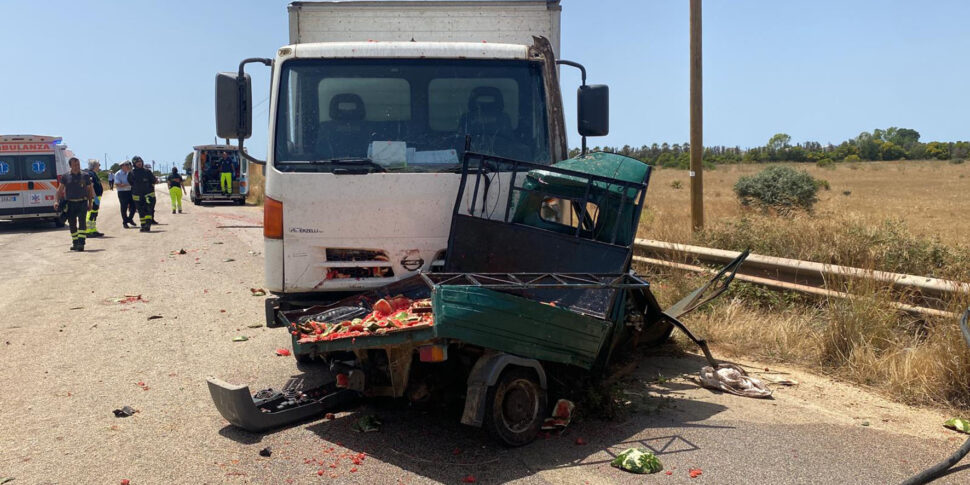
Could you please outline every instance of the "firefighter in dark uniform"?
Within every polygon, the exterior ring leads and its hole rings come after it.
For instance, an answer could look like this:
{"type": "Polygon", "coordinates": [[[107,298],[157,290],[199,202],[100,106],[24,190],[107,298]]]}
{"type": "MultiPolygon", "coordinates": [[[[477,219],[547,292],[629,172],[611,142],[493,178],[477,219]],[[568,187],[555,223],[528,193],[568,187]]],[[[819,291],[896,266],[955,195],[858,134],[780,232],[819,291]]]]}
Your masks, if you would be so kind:
{"type": "Polygon", "coordinates": [[[134,166],[128,177],[132,190],[132,197],[137,207],[141,225],[140,232],[150,232],[150,227],[153,222],[155,200],[154,186],[156,179],[153,173],[144,167],[144,162],[141,157],[135,155],[132,159],[134,166]]]}
{"type": "Polygon", "coordinates": [[[103,194],[103,186],[98,175],[100,164],[95,160],[89,161],[89,168],[85,173],[90,177],[95,196],[92,204],[92,208],[88,211],[86,224],[87,228],[87,238],[93,238],[101,237],[105,235],[97,231],[97,220],[101,198],[103,194]]]}
{"type": "Polygon", "coordinates": [[[77,158],[72,157],[69,161],[70,171],[60,177],[57,193],[58,202],[54,204],[57,211],[59,204],[67,205],[67,217],[73,241],[71,251],[83,251],[87,235],[86,226],[86,213],[91,208],[95,195],[90,177],[85,173],[81,171],[80,162],[77,158]]]}

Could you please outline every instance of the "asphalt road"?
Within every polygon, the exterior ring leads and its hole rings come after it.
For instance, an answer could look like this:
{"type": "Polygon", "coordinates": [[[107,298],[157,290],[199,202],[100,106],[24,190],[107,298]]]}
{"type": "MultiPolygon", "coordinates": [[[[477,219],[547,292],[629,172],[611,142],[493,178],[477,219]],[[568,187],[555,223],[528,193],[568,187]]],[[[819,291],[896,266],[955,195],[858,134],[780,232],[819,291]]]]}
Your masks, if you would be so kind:
{"type": "MultiPolygon", "coordinates": [[[[158,483],[459,483],[474,476],[476,483],[792,483],[894,483],[953,452],[966,437],[940,427],[945,416],[892,403],[861,389],[802,372],[746,363],[764,375],[796,379],[798,387],[775,386],[774,400],[755,400],[703,390],[682,375],[697,372],[703,361],[692,355],[649,355],[623,384],[631,407],[639,409],[611,422],[591,418],[572,424],[562,436],[551,436],[519,449],[506,449],[492,442],[482,431],[460,425],[456,409],[420,409],[393,402],[372,402],[335,418],[304,423],[273,433],[254,435],[228,426],[211,404],[204,378],[210,375],[259,388],[281,385],[288,377],[322,371],[311,366],[298,369],[291,358],[275,356],[274,350],[290,344],[285,330],[262,328],[263,298],[249,295],[262,281],[261,210],[255,207],[185,205],[185,214],[170,215],[167,195],[159,191],[159,225],[151,234],[122,229],[114,191],[106,193],[98,226],[108,237],[89,241],[86,253],[71,253],[69,231],[40,224],[0,224],[0,474],[17,484],[158,483]],[[631,475],[608,466],[613,454],[633,445],[655,449],[666,469],[652,476],[631,475]],[[379,433],[357,434],[349,426],[362,414],[377,414],[385,423],[379,433]],[[132,418],[115,418],[111,410],[127,405],[139,410],[132,418]],[[141,295],[142,300],[122,304],[125,295],[141,295]],[[268,459],[257,453],[267,446],[274,451],[268,459]],[[702,469],[702,474],[690,479],[690,468],[702,469]],[[250,338],[244,342],[231,341],[239,334],[250,338]]],[[[964,464],[940,483],[968,483],[970,465],[964,464]]]]}

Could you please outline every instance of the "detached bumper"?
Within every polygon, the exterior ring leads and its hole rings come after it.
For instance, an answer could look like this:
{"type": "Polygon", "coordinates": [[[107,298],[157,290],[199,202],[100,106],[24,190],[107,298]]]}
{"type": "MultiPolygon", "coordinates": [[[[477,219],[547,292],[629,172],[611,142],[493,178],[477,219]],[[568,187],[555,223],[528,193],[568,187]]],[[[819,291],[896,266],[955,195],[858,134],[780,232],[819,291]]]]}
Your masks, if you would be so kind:
{"type": "Polygon", "coordinates": [[[338,390],[331,385],[313,391],[324,393],[320,398],[308,399],[302,404],[279,409],[281,403],[285,403],[288,392],[292,392],[295,386],[292,381],[280,392],[262,391],[267,397],[257,398],[252,395],[248,386],[230,384],[211,376],[207,381],[211,397],[218,411],[230,424],[251,432],[261,432],[295,423],[339,409],[356,401],[359,396],[357,392],[346,390],[338,390]]]}

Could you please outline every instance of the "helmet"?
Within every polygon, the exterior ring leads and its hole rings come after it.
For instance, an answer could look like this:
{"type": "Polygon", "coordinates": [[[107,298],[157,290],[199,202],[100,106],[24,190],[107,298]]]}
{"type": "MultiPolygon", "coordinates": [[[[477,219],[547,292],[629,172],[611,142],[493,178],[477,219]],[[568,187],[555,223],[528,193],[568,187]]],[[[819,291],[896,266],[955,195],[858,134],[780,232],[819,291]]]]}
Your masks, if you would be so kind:
{"type": "Polygon", "coordinates": [[[132,164],[140,162],[144,163],[144,162],[140,156],[135,156],[133,157],[132,158],[132,164]]]}

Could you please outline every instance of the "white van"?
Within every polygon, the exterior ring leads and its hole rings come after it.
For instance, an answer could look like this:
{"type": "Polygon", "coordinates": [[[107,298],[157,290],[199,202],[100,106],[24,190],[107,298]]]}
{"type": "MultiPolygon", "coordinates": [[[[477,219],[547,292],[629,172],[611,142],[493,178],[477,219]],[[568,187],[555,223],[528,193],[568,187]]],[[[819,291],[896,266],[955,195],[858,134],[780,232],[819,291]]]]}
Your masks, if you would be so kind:
{"type": "Polygon", "coordinates": [[[194,151],[192,171],[192,187],[190,196],[193,203],[197,205],[207,201],[231,201],[244,206],[248,192],[248,161],[238,155],[238,147],[227,145],[201,145],[193,147],[194,151]],[[224,155],[228,157],[233,167],[232,186],[232,193],[228,196],[222,191],[220,178],[219,163],[224,155]]]}
{"type": "Polygon", "coordinates": [[[54,209],[59,176],[69,171],[66,155],[66,147],[61,144],[62,139],[58,137],[35,135],[0,135],[0,220],[20,220],[33,219],[50,220],[58,227],[63,227],[64,221],[54,209]]]}

